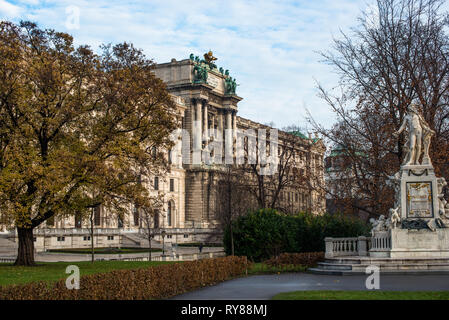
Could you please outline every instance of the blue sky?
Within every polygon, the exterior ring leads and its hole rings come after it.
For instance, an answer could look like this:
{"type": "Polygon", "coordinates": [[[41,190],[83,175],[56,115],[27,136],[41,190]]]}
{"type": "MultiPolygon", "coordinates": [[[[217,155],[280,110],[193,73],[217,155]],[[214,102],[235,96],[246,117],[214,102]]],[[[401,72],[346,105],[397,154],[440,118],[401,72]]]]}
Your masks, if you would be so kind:
{"type": "Polygon", "coordinates": [[[330,67],[321,62],[318,52],[329,49],[333,36],[338,36],[340,29],[346,31],[357,24],[357,15],[372,4],[373,0],[358,0],[244,1],[158,0],[110,1],[106,0],[90,1],[81,1],[0,0],[0,19],[12,21],[29,20],[36,22],[43,28],[51,28],[73,34],[76,44],[89,44],[96,50],[101,43],[133,42],[136,47],[142,48],[147,56],[159,63],[168,62],[173,58],[180,60],[188,58],[190,53],[201,55],[211,49],[217,58],[217,66],[230,70],[230,75],[238,80],[237,94],[245,99],[239,103],[239,115],[263,123],[274,122],[277,128],[293,124],[306,128],[306,107],[317,121],[328,127],[335,121],[328,107],[317,95],[316,80],[331,90],[336,84],[336,75],[330,67]],[[71,17],[79,11],[79,25],[71,17]]]}

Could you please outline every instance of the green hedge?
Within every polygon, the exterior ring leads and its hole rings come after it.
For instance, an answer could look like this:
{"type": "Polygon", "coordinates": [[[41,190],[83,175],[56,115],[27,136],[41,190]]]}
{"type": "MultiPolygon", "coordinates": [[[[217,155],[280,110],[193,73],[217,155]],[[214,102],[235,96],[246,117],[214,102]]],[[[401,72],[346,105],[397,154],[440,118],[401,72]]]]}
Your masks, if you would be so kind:
{"type": "MultiPolygon", "coordinates": [[[[287,215],[279,213],[275,210],[269,209],[266,209],[253,212],[239,218],[233,222],[234,245],[235,255],[247,256],[251,261],[263,261],[284,252],[290,253],[301,252],[325,252],[324,237],[353,237],[361,235],[367,235],[370,229],[369,225],[359,219],[346,217],[342,215],[317,215],[302,213],[295,215],[287,215]]],[[[231,254],[230,228],[226,228],[224,235],[224,247],[227,254],[231,254]]]]}
{"type": "Polygon", "coordinates": [[[205,259],[180,263],[163,265],[145,268],[126,270],[118,270],[105,273],[80,276],[80,290],[67,290],[65,280],[61,280],[52,285],[43,281],[20,285],[0,286],[0,300],[114,300],[119,299],[130,300],[164,299],[235,277],[246,274],[247,268],[251,266],[245,257],[232,256],[213,259],[205,259]]]}

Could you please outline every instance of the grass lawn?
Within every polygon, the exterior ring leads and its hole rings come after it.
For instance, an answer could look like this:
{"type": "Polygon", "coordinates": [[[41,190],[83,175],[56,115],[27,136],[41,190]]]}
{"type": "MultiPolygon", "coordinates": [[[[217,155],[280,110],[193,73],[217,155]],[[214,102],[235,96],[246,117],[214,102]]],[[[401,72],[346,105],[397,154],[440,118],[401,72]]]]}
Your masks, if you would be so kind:
{"type": "Polygon", "coordinates": [[[335,291],[329,290],[327,291],[313,290],[311,291],[298,291],[282,293],[275,295],[271,300],[449,300],[449,291],[439,291],[435,292],[421,291],[414,292],[412,291],[408,292],[394,291],[335,291]]]}
{"type": "Polygon", "coordinates": [[[51,282],[66,278],[69,275],[65,273],[67,265],[77,265],[80,269],[80,274],[83,275],[98,273],[103,273],[115,270],[124,269],[132,269],[171,263],[174,262],[164,262],[154,261],[150,262],[146,261],[95,261],[94,263],[83,261],[85,262],[62,262],[40,263],[34,267],[18,267],[5,263],[0,263],[0,285],[20,284],[38,281],[46,281],[51,282]]]}
{"type": "MultiPolygon", "coordinates": [[[[149,249],[147,248],[95,248],[94,250],[96,254],[118,254],[139,253],[144,253],[149,251],[149,249]]],[[[48,252],[57,253],[68,253],[87,254],[91,254],[91,249],[89,248],[76,248],[72,249],[56,249],[48,250],[48,252]]],[[[160,252],[163,250],[161,249],[154,249],[152,248],[151,252],[160,252]]]]}
{"type": "Polygon", "coordinates": [[[281,267],[272,267],[264,263],[254,263],[250,269],[248,269],[248,273],[249,275],[260,274],[269,274],[287,272],[303,272],[307,270],[307,267],[306,267],[299,265],[289,265],[281,267]]]}

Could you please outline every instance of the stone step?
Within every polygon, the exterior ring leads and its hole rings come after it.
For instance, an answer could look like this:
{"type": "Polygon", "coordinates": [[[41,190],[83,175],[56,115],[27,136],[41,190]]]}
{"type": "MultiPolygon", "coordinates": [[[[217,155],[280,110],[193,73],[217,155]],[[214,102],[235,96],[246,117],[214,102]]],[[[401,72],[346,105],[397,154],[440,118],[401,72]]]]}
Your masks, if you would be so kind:
{"type": "Polygon", "coordinates": [[[449,273],[449,259],[370,259],[365,259],[361,258],[355,263],[347,263],[355,260],[353,259],[328,259],[324,262],[319,262],[316,268],[310,268],[309,271],[315,273],[336,275],[351,274],[365,274],[365,271],[368,266],[373,265],[378,266],[382,274],[391,273],[395,274],[403,272],[404,274],[409,273],[421,273],[438,272],[449,273]]]}
{"type": "MultiPolygon", "coordinates": [[[[436,269],[434,270],[389,270],[381,271],[381,274],[388,275],[421,275],[425,274],[432,275],[449,275],[449,270],[442,270],[436,269]]],[[[339,275],[343,276],[358,275],[366,275],[365,271],[345,270],[329,270],[317,268],[308,268],[308,272],[315,274],[330,275],[339,275]]]]}
{"type": "Polygon", "coordinates": [[[328,270],[352,270],[352,265],[350,264],[336,264],[324,262],[319,262],[318,264],[318,268],[328,270]]]}
{"type": "Polygon", "coordinates": [[[328,258],[324,261],[327,263],[334,264],[349,264],[353,265],[357,264],[362,265],[373,265],[393,263],[398,264],[417,264],[440,263],[449,263],[449,258],[442,258],[420,259],[401,259],[379,258],[328,258]]]}

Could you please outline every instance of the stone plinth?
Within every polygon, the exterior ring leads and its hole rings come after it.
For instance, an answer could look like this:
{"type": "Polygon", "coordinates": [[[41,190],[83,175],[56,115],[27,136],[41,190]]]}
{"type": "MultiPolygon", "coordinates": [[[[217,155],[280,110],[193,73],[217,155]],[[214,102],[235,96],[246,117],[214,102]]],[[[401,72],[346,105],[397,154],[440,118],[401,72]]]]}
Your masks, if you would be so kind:
{"type": "Polygon", "coordinates": [[[417,230],[397,229],[391,229],[391,248],[389,257],[394,258],[428,258],[432,257],[441,258],[449,258],[449,231],[448,227],[443,229],[437,229],[433,231],[426,229],[417,230]]]}

